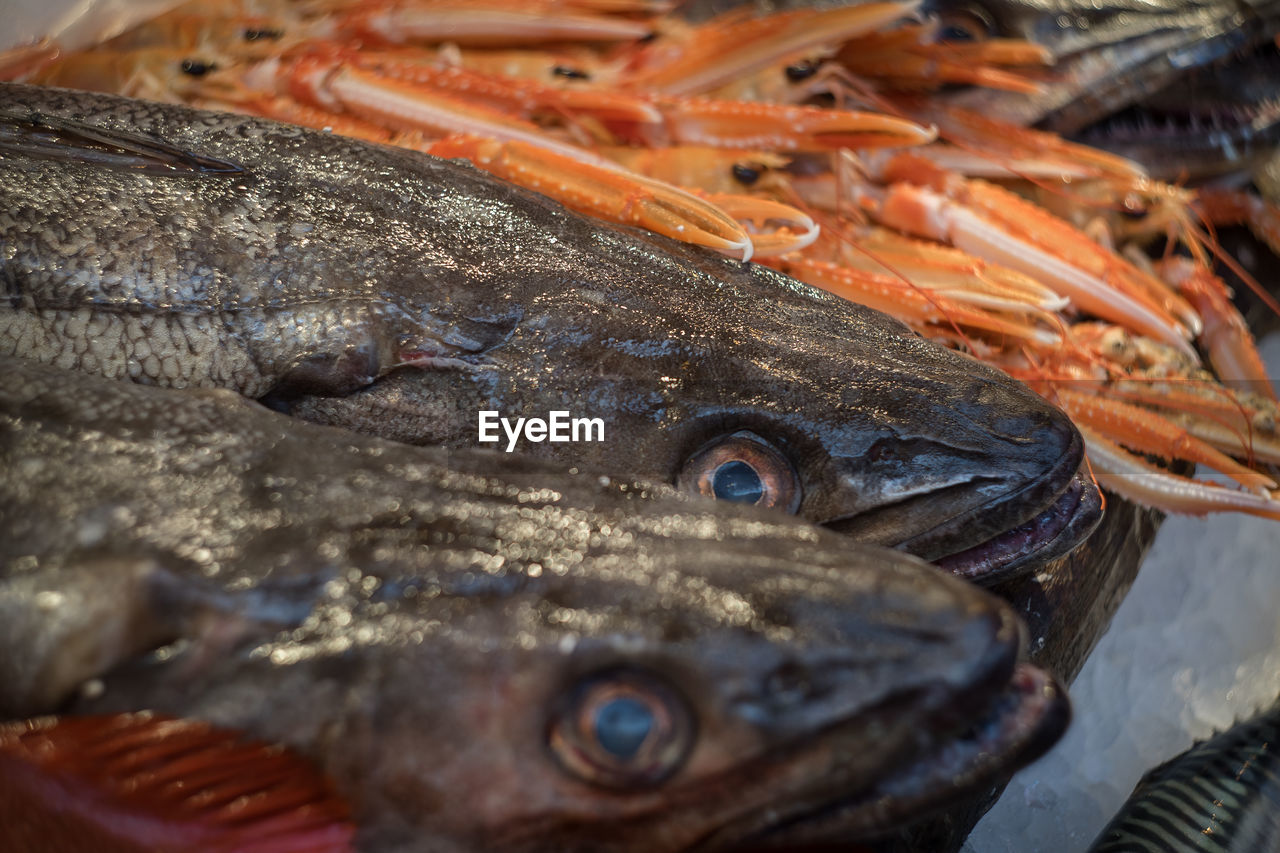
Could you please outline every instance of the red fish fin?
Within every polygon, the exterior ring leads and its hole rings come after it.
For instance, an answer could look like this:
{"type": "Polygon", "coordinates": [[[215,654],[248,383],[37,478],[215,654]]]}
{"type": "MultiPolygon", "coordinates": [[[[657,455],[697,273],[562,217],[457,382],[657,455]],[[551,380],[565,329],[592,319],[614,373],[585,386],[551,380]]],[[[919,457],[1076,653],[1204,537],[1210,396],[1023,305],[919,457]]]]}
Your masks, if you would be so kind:
{"type": "Polygon", "coordinates": [[[104,716],[45,718],[0,725],[0,850],[16,853],[141,853],[145,851],[187,851],[193,853],[343,853],[351,850],[354,831],[346,804],[312,763],[283,748],[243,740],[239,734],[201,722],[143,713],[104,716]]]}

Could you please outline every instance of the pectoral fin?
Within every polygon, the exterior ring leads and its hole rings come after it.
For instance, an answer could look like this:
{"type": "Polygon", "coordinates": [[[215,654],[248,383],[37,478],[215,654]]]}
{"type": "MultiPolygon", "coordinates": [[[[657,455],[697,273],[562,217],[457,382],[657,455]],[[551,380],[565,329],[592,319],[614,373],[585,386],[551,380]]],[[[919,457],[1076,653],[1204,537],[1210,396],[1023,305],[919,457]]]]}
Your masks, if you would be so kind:
{"type": "Polygon", "coordinates": [[[245,740],[236,732],[218,729],[205,722],[170,718],[143,712],[105,716],[44,718],[0,726],[0,849],[11,851],[95,850],[116,853],[152,851],[202,851],[206,853],[342,853],[351,850],[354,831],[347,806],[324,775],[307,760],[286,749],[245,740]]]}

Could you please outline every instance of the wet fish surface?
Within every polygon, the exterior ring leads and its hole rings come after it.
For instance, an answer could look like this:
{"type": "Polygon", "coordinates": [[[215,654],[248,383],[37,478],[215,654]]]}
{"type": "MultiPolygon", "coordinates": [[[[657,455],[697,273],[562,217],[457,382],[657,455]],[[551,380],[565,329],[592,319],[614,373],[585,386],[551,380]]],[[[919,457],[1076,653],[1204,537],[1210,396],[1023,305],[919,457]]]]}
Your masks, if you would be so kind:
{"type": "Polygon", "coordinates": [[[170,390],[89,376],[0,356],[0,468],[0,516],[6,519],[0,559],[0,718],[154,709],[284,744],[317,762],[350,800],[362,850],[716,850],[742,843],[781,848],[874,832],[999,777],[1044,751],[1066,725],[1065,699],[1050,677],[1017,660],[1023,637],[1011,608],[991,595],[900,552],[857,544],[774,512],[690,498],[664,486],[559,470],[545,462],[490,452],[411,447],[290,419],[224,390],[170,390]]]}
{"type": "Polygon", "coordinates": [[[895,321],[778,274],[655,237],[608,227],[459,164],[274,123],[100,95],[9,85],[0,92],[0,351],[107,376],[175,386],[219,386],[266,399],[300,417],[416,444],[477,445],[479,412],[546,418],[553,410],[604,421],[603,442],[523,442],[521,451],[678,484],[688,491],[725,496],[718,474],[732,462],[746,478],[735,497],[789,510],[865,542],[895,546],[988,581],[1032,568],[1073,548],[1098,521],[1098,494],[1078,473],[1083,444],[1067,417],[995,369],[926,341],[895,321]]]}
{"type": "Polygon", "coordinates": [[[1193,851],[1231,851],[1235,853],[1263,853],[1280,849],[1280,756],[1276,755],[1280,736],[1280,706],[1276,706],[1197,745],[1145,774],[1129,799],[1090,848],[1091,853],[1189,853],[1193,851]]]}

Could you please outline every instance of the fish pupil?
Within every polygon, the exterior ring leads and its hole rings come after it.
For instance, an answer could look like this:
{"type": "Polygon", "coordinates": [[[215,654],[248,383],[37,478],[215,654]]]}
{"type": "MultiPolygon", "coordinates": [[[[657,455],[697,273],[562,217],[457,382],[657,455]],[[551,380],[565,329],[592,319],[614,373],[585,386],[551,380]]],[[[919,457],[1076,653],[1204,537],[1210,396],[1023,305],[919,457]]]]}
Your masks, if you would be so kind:
{"type": "Polygon", "coordinates": [[[623,697],[613,699],[601,706],[595,716],[596,737],[601,747],[610,754],[620,759],[633,758],[647,738],[655,723],[653,711],[644,703],[635,699],[623,697]]]}
{"type": "Polygon", "coordinates": [[[722,464],[714,473],[712,485],[714,495],[719,499],[735,502],[755,504],[763,497],[764,487],[759,474],[748,464],[739,460],[734,460],[722,464]]]}

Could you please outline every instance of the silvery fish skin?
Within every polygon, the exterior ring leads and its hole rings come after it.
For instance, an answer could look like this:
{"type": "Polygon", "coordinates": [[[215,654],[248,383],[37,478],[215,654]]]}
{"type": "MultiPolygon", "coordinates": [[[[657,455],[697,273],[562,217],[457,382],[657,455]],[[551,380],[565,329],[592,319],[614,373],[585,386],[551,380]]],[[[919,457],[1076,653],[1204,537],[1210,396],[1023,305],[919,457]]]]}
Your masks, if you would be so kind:
{"type": "Polygon", "coordinates": [[[0,468],[0,515],[6,519],[0,555],[0,718],[143,709],[200,719],[293,747],[321,764],[352,802],[364,850],[684,850],[845,838],[881,828],[1000,777],[1044,751],[1066,724],[1066,702],[1051,678],[1016,660],[1023,636],[1008,604],[901,552],[856,544],[778,513],[691,498],[664,486],[561,471],[537,460],[482,451],[416,448],[289,419],[224,390],[161,390],[0,356],[0,468]],[[591,710],[621,694],[652,710],[657,742],[633,762],[603,753],[591,710]]]}
{"type": "Polygon", "coordinates": [[[1129,799],[1090,848],[1090,853],[1190,853],[1194,851],[1216,851],[1220,853],[1263,853],[1280,849],[1280,759],[1276,747],[1280,740],[1280,706],[1276,706],[1197,745],[1145,774],[1129,799]]]}
{"type": "Polygon", "coordinates": [[[477,445],[479,411],[540,418],[555,410],[604,419],[604,442],[521,443],[524,452],[695,487],[710,452],[755,453],[772,467],[761,475],[791,485],[800,515],[868,542],[897,546],[930,560],[960,552],[1049,514],[1055,533],[1013,554],[991,546],[1005,570],[1031,567],[1074,546],[1098,520],[1097,492],[1073,480],[1084,451],[1078,433],[1063,414],[994,369],[930,343],[886,317],[767,270],[663,239],[605,226],[460,164],[263,121],[98,95],[11,85],[0,89],[0,351],[145,384],[228,387],[312,419],[415,444],[477,445]]]}
{"type": "Polygon", "coordinates": [[[1021,124],[1039,126],[1135,158],[1158,176],[1176,179],[1245,169],[1280,144],[1280,112],[1274,99],[1277,63],[1273,41],[1280,32],[1280,0],[979,0],[975,3],[934,0],[925,7],[968,31],[984,30],[993,36],[1028,39],[1050,48],[1056,57],[1055,69],[1036,95],[973,89],[956,94],[951,102],[1021,124]],[[1110,122],[1101,121],[1135,104],[1136,114],[1110,122]]]}

